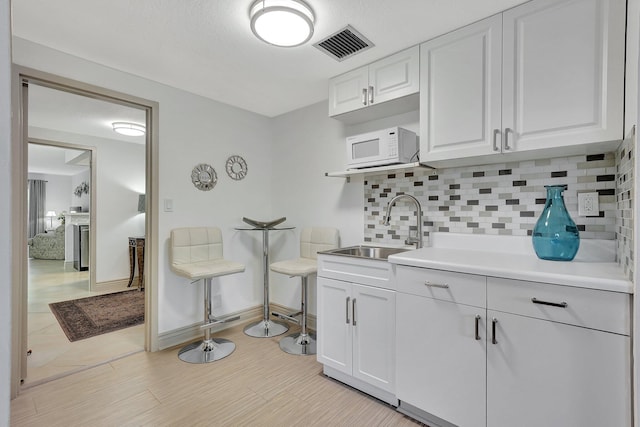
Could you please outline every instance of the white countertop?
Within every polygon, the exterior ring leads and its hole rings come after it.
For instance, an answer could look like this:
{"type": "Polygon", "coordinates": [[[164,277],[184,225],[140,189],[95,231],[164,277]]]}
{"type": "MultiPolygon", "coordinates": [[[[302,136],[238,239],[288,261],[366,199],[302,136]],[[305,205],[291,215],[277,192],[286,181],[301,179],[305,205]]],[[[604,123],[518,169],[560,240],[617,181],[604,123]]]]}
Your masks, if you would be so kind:
{"type": "Polygon", "coordinates": [[[392,255],[388,258],[390,263],[395,264],[504,278],[549,283],[633,294],[633,284],[624,274],[622,267],[610,257],[614,241],[581,241],[581,248],[574,260],[569,262],[540,260],[534,253],[529,239],[512,237],[491,237],[479,239],[441,233],[438,237],[434,236],[431,241],[432,246],[392,255]]]}

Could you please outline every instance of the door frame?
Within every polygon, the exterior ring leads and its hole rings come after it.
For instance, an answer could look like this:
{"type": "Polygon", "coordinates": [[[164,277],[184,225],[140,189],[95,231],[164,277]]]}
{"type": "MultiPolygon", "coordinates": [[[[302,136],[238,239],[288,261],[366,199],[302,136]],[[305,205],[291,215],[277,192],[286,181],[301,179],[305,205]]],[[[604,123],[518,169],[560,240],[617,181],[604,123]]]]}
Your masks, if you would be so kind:
{"type": "Polygon", "coordinates": [[[145,137],[145,188],[147,208],[145,218],[146,235],[144,273],[145,279],[145,351],[158,351],[158,320],[157,316],[158,298],[157,292],[158,272],[158,190],[159,186],[158,165],[159,103],[131,95],[77,81],[42,71],[13,64],[12,69],[11,97],[12,109],[11,174],[12,179],[11,214],[13,225],[11,238],[15,248],[11,262],[12,291],[11,368],[11,399],[19,394],[21,381],[26,376],[27,322],[27,221],[26,217],[27,205],[28,131],[28,106],[23,96],[30,82],[43,86],[76,94],[144,110],[146,114],[147,131],[145,137]]]}

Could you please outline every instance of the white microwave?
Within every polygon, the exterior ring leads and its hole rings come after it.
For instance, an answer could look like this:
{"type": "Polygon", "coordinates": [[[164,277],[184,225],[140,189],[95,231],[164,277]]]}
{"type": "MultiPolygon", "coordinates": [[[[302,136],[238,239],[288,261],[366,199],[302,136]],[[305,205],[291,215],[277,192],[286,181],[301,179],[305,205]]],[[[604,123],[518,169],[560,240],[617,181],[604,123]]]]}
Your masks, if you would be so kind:
{"type": "Polygon", "coordinates": [[[402,163],[408,163],[418,161],[419,148],[416,133],[400,127],[390,128],[358,135],[346,137],[347,164],[347,168],[361,168],[402,163]]]}

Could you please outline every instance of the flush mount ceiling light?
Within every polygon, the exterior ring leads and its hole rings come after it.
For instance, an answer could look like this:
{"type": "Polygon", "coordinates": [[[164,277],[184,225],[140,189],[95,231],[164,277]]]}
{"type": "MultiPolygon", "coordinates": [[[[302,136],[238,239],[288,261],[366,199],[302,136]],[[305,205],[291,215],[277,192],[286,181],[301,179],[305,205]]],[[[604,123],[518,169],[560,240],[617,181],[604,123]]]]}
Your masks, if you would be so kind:
{"type": "Polygon", "coordinates": [[[112,125],[114,131],[120,134],[128,136],[140,136],[144,135],[146,131],[145,126],[139,124],[127,122],[113,122],[112,125]]]}
{"type": "Polygon", "coordinates": [[[253,32],[257,37],[265,42],[276,46],[287,47],[294,47],[303,44],[309,40],[313,34],[314,28],[314,15],[312,10],[307,4],[300,0],[256,0],[250,8],[251,28],[253,32]]]}

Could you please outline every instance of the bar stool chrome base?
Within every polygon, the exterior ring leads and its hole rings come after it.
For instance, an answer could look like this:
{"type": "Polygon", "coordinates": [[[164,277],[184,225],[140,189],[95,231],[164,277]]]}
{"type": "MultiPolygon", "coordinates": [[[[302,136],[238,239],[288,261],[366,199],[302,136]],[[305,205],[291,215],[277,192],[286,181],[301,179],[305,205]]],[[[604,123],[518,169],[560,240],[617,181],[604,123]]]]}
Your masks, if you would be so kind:
{"type": "Polygon", "coordinates": [[[276,336],[281,335],[288,331],[289,327],[282,323],[271,320],[260,320],[260,321],[247,325],[244,329],[244,333],[249,336],[261,338],[272,337],[276,336]]]}
{"type": "Polygon", "coordinates": [[[316,355],[316,336],[314,333],[310,333],[303,335],[299,333],[294,333],[281,339],[279,344],[281,349],[282,350],[287,353],[295,355],[316,355]]]}
{"type": "Polygon", "coordinates": [[[178,357],[185,362],[197,364],[202,364],[212,362],[226,357],[235,351],[235,344],[229,340],[217,338],[192,343],[182,348],[178,353],[178,357]]]}

